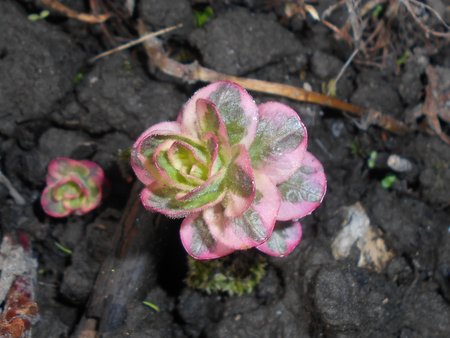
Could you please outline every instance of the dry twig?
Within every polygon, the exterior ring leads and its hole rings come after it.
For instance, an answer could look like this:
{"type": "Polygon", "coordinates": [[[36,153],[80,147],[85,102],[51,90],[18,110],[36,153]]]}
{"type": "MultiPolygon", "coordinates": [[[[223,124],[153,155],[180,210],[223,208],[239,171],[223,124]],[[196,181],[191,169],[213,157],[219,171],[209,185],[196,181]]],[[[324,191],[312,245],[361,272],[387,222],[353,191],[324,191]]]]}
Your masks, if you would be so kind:
{"type": "Polygon", "coordinates": [[[25,205],[26,201],[25,200],[19,192],[15,188],[7,177],[0,171],[0,184],[4,184],[8,190],[8,191],[10,195],[14,200],[16,204],[21,205],[25,205]]]}
{"type": "MultiPolygon", "coordinates": [[[[153,37],[145,41],[144,44],[148,55],[151,68],[157,68],[164,73],[184,80],[190,84],[197,81],[212,82],[222,80],[227,80],[235,82],[247,89],[269,94],[282,96],[299,101],[318,104],[347,112],[354,116],[370,122],[371,125],[376,125],[396,134],[405,134],[409,129],[405,124],[379,112],[372,112],[368,111],[362,107],[345,102],[336,98],[289,85],[227,75],[201,66],[196,62],[189,64],[182,64],[170,58],[165,52],[161,43],[157,38],[153,37]]],[[[141,21],[138,26],[138,31],[141,36],[148,34],[144,25],[141,21]]]]}
{"type": "Polygon", "coordinates": [[[435,15],[436,18],[444,25],[447,30],[450,30],[449,26],[436,11],[432,7],[428,5],[415,0],[401,0],[400,2],[404,5],[414,20],[419,26],[427,35],[431,35],[442,38],[450,38],[450,32],[441,32],[434,30],[430,28],[418,18],[411,4],[412,2],[416,6],[423,7],[425,8],[435,15]]]}
{"type": "Polygon", "coordinates": [[[84,22],[92,24],[97,24],[102,23],[110,18],[110,14],[103,14],[97,15],[77,12],[62,4],[57,0],[41,0],[42,4],[70,18],[78,20],[84,22]]]}
{"type": "Polygon", "coordinates": [[[162,35],[172,31],[181,27],[182,27],[182,23],[177,25],[173,26],[160,30],[156,32],[152,32],[142,36],[139,38],[117,47],[104,52],[94,57],[89,60],[90,63],[94,62],[102,58],[120,51],[130,48],[139,44],[150,38],[162,35]]]}

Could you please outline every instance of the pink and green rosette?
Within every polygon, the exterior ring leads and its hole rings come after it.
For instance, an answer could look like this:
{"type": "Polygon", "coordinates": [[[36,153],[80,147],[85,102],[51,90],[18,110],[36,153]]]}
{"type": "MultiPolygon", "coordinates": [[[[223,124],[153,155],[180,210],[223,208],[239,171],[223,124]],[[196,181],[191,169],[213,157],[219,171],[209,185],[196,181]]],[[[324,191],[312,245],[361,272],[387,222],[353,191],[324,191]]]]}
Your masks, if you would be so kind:
{"type": "Polygon", "coordinates": [[[162,122],[151,127],[140,136],[133,146],[131,157],[131,163],[137,177],[145,186],[141,194],[142,203],[149,210],[156,211],[173,218],[185,218],[181,225],[180,233],[182,242],[187,252],[196,259],[212,259],[227,255],[234,251],[255,247],[269,255],[281,257],[290,253],[301,240],[302,230],[299,219],[309,214],[320,205],[326,190],[326,179],[321,163],[307,151],[307,131],[297,113],[286,105],[276,102],[268,102],[257,106],[252,97],[241,87],[235,83],[222,81],[207,86],[197,91],[181,111],[176,122],[162,122]]]}
{"type": "Polygon", "coordinates": [[[41,195],[41,205],[46,214],[53,217],[65,217],[72,214],[77,215],[83,215],[93,210],[100,204],[102,197],[102,188],[104,180],[104,173],[102,168],[94,162],[86,160],[79,161],[63,157],[59,157],[52,160],[49,165],[46,180],[46,187],[41,195]]]}

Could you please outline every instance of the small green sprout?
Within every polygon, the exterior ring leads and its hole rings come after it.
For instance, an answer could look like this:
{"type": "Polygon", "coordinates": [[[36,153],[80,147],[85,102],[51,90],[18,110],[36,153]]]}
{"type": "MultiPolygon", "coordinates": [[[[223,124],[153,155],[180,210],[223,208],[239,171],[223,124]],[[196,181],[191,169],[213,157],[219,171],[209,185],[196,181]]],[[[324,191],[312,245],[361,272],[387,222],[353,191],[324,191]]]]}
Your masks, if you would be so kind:
{"type": "Polygon", "coordinates": [[[377,151],[372,151],[369,156],[368,161],[367,159],[367,164],[370,169],[373,169],[375,167],[376,161],[378,155],[377,151]]]}
{"type": "Polygon", "coordinates": [[[54,243],[57,249],[64,253],[64,254],[68,255],[72,255],[73,251],[68,248],[56,241],[54,243]]]}
{"type": "Polygon", "coordinates": [[[391,188],[397,179],[396,175],[392,174],[387,174],[381,181],[381,186],[385,189],[387,189],[391,188]]]}
{"type": "Polygon", "coordinates": [[[132,64],[129,60],[126,60],[124,61],[122,66],[124,70],[129,72],[133,69],[133,65],[132,64]]]}
{"type": "Polygon", "coordinates": [[[327,82],[322,83],[322,92],[328,95],[328,96],[332,96],[335,97],[336,95],[336,79],[332,78],[334,79],[331,79],[327,82]]]}
{"type": "Polygon", "coordinates": [[[377,18],[380,16],[383,10],[383,6],[380,4],[379,4],[375,6],[372,12],[372,17],[376,19],[377,18]]]}
{"type": "Polygon", "coordinates": [[[195,19],[196,26],[200,28],[202,27],[213,17],[214,13],[213,9],[209,6],[206,7],[206,8],[202,10],[198,10],[194,11],[195,19]]]}
{"type": "Polygon", "coordinates": [[[157,312],[160,312],[160,308],[156,305],[153,303],[149,301],[143,301],[142,304],[152,309],[157,312]]]}
{"type": "Polygon", "coordinates": [[[84,79],[85,75],[83,71],[80,71],[74,76],[73,83],[76,85],[80,84],[83,79],[84,79]]]}
{"type": "Polygon", "coordinates": [[[44,10],[39,13],[35,13],[28,15],[28,20],[34,22],[41,20],[43,20],[49,16],[50,14],[51,13],[47,10],[44,10]]]}
{"type": "Polygon", "coordinates": [[[410,53],[407,49],[396,61],[397,66],[401,66],[405,64],[409,58],[410,57],[410,53]]]}
{"type": "Polygon", "coordinates": [[[354,157],[363,157],[365,152],[362,147],[359,141],[357,140],[353,140],[349,147],[351,155],[354,157]]]}

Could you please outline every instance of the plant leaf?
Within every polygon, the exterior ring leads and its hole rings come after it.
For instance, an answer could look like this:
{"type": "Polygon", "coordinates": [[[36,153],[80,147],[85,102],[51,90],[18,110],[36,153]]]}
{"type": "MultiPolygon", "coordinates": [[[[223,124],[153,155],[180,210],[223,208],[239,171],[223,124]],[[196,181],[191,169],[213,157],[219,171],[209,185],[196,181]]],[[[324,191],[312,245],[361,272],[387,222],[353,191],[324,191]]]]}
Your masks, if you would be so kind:
{"type": "Polygon", "coordinates": [[[220,242],[215,240],[212,236],[209,229],[204,220],[201,213],[196,213],[185,218],[181,224],[180,233],[182,243],[185,249],[193,258],[202,260],[218,258],[229,254],[235,250],[227,247],[220,242]]]}
{"type": "Polygon", "coordinates": [[[297,221],[277,221],[273,232],[270,238],[265,242],[261,245],[257,247],[257,249],[271,256],[280,257],[284,257],[291,253],[299,243],[302,237],[302,228],[301,224],[297,221]]]}
{"type": "Polygon", "coordinates": [[[226,127],[223,120],[218,111],[216,105],[212,102],[208,100],[201,98],[196,101],[196,110],[197,118],[196,122],[197,126],[197,132],[200,139],[203,139],[205,134],[212,133],[216,135],[219,140],[219,144],[228,145],[229,143],[226,127]]]}
{"type": "Polygon", "coordinates": [[[68,216],[71,212],[71,210],[66,208],[61,201],[57,201],[53,198],[54,192],[52,186],[47,186],[44,190],[41,195],[41,200],[40,198],[41,205],[45,213],[53,217],[63,217],[68,216]]]}
{"type": "Polygon", "coordinates": [[[227,188],[227,192],[222,205],[225,207],[224,212],[225,216],[231,218],[241,216],[249,207],[252,203],[255,196],[255,183],[253,171],[247,149],[241,145],[237,147],[237,153],[228,168],[225,180],[225,185],[227,188]]]}
{"type": "Polygon", "coordinates": [[[155,304],[149,301],[143,301],[142,304],[152,309],[157,312],[160,312],[160,308],[155,304]]]}
{"type": "Polygon", "coordinates": [[[93,185],[94,186],[89,186],[89,193],[85,195],[79,208],[79,211],[76,211],[77,214],[85,214],[89,212],[98,207],[102,200],[102,189],[97,186],[93,185]]]}
{"type": "Polygon", "coordinates": [[[255,178],[257,190],[255,199],[250,207],[239,217],[230,218],[225,216],[223,206],[219,204],[211,208],[204,210],[203,217],[207,224],[214,238],[221,241],[225,246],[235,249],[244,250],[262,244],[272,233],[280,202],[280,197],[275,185],[265,176],[255,172],[255,178]]]}
{"type": "Polygon", "coordinates": [[[281,194],[281,204],[277,220],[289,220],[303,217],[309,214],[317,208],[323,199],[326,192],[326,177],[321,164],[311,153],[307,152],[299,169],[286,181],[277,186],[281,194]]]}
{"type": "Polygon", "coordinates": [[[221,184],[224,177],[224,171],[220,171],[206,181],[200,186],[188,192],[182,192],[178,189],[171,187],[162,186],[155,182],[146,187],[141,193],[141,200],[144,206],[150,210],[160,212],[172,218],[184,217],[192,213],[198,212],[215,205],[223,200],[225,193],[221,184]]]}
{"type": "MultiPolygon", "coordinates": [[[[182,162],[186,159],[181,160],[177,160],[175,153],[182,148],[179,143],[177,147],[176,143],[180,141],[167,140],[158,146],[152,155],[152,161],[147,163],[146,168],[159,184],[188,191],[193,189],[200,184],[202,184],[204,180],[199,178],[193,182],[187,178],[187,173],[183,166],[188,164],[182,162]]],[[[190,159],[192,161],[193,154],[190,159]]],[[[178,156],[182,158],[186,156],[178,156]]],[[[188,149],[183,147],[186,151],[188,149]]]]}
{"type": "Polygon", "coordinates": [[[255,138],[250,149],[250,155],[253,167],[267,175],[276,184],[283,182],[293,174],[300,166],[307,146],[307,132],[297,113],[289,107],[283,104],[276,102],[268,102],[263,104],[259,105],[259,118],[257,130],[255,138]]]}
{"type": "Polygon", "coordinates": [[[212,7],[208,6],[206,8],[202,10],[198,10],[194,11],[196,26],[200,28],[204,26],[212,17],[214,14],[212,7]]]}
{"type": "Polygon", "coordinates": [[[148,167],[153,165],[152,162],[152,155],[158,146],[166,140],[155,136],[173,136],[181,134],[181,126],[176,122],[163,122],[155,125],[146,130],[137,140],[133,146],[131,153],[131,165],[138,179],[146,185],[151,184],[154,180],[151,173],[149,172],[148,167]]]}
{"type": "Polygon", "coordinates": [[[243,144],[248,149],[254,139],[258,117],[258,109],[252,97],[248,94],[244,88],[234,83],[226,81],[219,81],[202,88],[196,92],[186,104],[177,119],[182,123],[184,131],[193,133],[196,129],[196,122],[197,116],[195,113],[198,99],[206,99],[214,103],[226,127],[230,145],[243,144]]]}
{"type": "Polygon", "coordinates": [[[74,174],[80,178],[84,177],[88,177],[90,173],[90,165],[94,165],[98,167],[98,165],[90,161],[78,161],[68,158],[62,157],[58,157],[49,162],[48,171],[47,175],[46,180],[47,185],[51,185],[59,182],[66,179],[69,175],[74,174]],[[88,162],[89,166],[84,165],[83,162],[88,162]]]}

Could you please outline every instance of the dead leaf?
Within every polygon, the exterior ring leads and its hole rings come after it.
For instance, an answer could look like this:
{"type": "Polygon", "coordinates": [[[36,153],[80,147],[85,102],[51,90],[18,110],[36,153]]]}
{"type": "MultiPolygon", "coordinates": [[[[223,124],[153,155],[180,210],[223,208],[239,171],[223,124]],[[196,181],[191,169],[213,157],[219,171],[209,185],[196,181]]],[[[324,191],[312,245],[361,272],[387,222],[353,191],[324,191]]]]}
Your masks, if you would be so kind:
{"type": "Polygon", "coordinates": [[[429,126],[441,139],[441,140],[450,145],[450,136],[444,133],[441,126],[441,122],[439,121],[439,117],[443,120],[450,123],[450,92],[449,94],[450,86],[449,81],[446,79],[445,72],[449,72],[446,69],[435,67],[429,65],[426,70],[426,72],[428,79],[428,84],[426,88],[426,96],[425,101],[422,107],[422,114],[425,116],[429,126]]]}
{"type": "Polygon", "coordinates": [[[351,250],[354,245],[359,249],[360,255],[358,263],[358,267],[373,269],[378,272],[382,270],[394,255],[392,251],[388,250],[379,230],[371,226],[369,217],[360,202],[345,208],[345,218],[342,225],[342,229],[335,238],[332,244],[332,253],[335,259],[342,259],[349,256],[351,250]]]}

